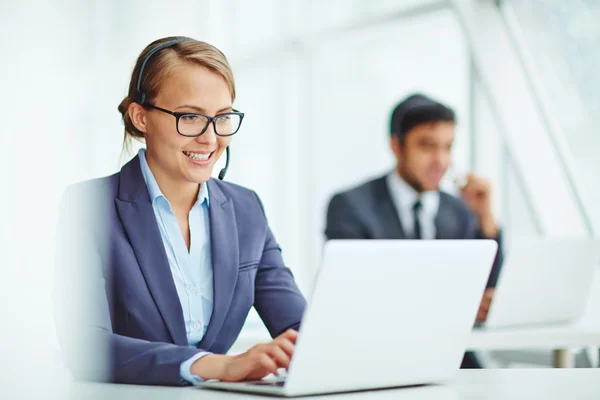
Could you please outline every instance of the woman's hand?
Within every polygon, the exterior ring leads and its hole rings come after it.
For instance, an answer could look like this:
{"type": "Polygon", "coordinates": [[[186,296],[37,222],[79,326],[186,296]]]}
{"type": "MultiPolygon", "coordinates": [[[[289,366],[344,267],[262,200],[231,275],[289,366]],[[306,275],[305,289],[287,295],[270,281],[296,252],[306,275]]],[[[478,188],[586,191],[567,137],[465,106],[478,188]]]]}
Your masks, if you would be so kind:
{"type": "Polygon", "coordinates": [[[270,373],[277,375],[277,368],[288,368],[293,354],[298,332],[293,330],[289,330],[284,333],[269,343],[260,344],[256,345],[246,352],[236,356],[212,355],[208,355],[196,361],[191,368],[191,373],[201,377],[206,380],[211,379],[218,379],[222,381],[233,382],[248,380],[256,380],[262,378],[270,373]]]}

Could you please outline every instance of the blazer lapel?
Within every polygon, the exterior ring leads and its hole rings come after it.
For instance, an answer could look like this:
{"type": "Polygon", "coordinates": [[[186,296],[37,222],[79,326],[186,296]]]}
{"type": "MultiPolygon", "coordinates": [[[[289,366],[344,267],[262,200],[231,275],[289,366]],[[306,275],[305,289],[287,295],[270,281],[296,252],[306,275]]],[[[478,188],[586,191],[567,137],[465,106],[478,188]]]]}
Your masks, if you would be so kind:
{"type": "Polygon", "coordinates": [[[121,169],[118,196],[115,200],[118,213],[130,242],[149,290],[175,344],[180,345],[187,345],[187,340],[182,309],[170,269],[163,242],[139,163],[139,159],[137,156],[121,169]]]}
{"type": "Polygon", "coordinates": [[[396,239],[405,239],[405,235],[397,209],[392,199],[387,183],[386,176],[378,179],[374,182],[376,194],[377,203],[375,206],[379,212],[375,213],[380,217],[380,224],[383,232],[383,238],[396,239]]]}
{"type": "Polygon", "coordinates": [[[205,349],[210,349],[216,339],[228,313],[237,281],[239,262],[239,252],[238,233],[236,223],[235,212],[232,199],[227,197],[222,191],[218,184],[211,179],[208,183],[210,202],[209,214],[210,218],[211,245],[214,288],[214,306],[212,316],[206,334],[197,347],[205,349]]]}

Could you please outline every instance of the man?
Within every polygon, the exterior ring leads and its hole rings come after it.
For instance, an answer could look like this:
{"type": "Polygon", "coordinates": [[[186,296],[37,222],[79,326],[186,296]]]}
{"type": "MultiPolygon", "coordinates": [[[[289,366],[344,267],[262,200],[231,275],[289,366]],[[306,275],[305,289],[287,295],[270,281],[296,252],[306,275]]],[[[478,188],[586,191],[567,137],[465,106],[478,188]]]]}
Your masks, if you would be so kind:
{"type": "MultiPolygon", "coordinates": [[[[368,182],[360,186],[333,196],[328,207],[326,233],[327,239],[489,239],[500,240],[500,231],[492,214],[490,183],[482,178],[469,173],[461,189],[462,199],[440,191],[439,184],[451,163],[451,150],[455,135],[456,120],[454,110],[421,94],[413,94],[400,103],[393,111],[390,124],[390,145],[397,161],[396,169],[387,175],[368,182]]],[[[496,257],[479,310],[477,320],[484,321],[487,315],[502,262],[502,255],[500,250],[496,257]]],[[[479,368],[479,364],[473,353],[467,353],[463,361],[462,368],[479,368]]]]}

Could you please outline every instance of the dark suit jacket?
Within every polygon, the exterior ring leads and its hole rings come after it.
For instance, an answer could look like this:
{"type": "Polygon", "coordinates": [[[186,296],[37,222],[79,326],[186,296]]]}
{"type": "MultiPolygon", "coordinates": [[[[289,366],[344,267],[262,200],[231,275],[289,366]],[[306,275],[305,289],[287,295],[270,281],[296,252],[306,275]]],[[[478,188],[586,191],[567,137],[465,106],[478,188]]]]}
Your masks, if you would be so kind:
{"type": "Polygon", "coordinates": [[[210,201],[209,215],[214,282],[214,310],[205,335],[197,348],[188,347],[182,310],[148,192],[140,169],[139,160],[136,156],[118,174],[76,185],[68,189],[63,202],[59,224],[57,279],[57,330],[72,372],[78,378],[137,384],[180,385],[180,363],[201,351],[225,353],[236,340],[251,307],[255,307],[273,338],[289,328],[298,329],[305,306],[305,300],[296,285],[289,269],[284,266],[280,250],[268,225],[260,201],[254,192],[232,184],[212,179],[208,181],[210,201]]]}
{"type": "MultiPolygon", "coordinates": [[[[334,195],[329,204],[327,214],[327,223],[325,233],[327,239],[406,239],[395,204],[393,202],[384,176],[347,191],[334,195]]],[[[441,191],[438,214],[435,220],[436,232],[436,239],[479,239],[483,237],[479,229],[478,220],[462,200],[441,191]]],[[[495,287],[502,263],[502,252],[498,250],[487,286],[495,287]]],[[[495,239],[500,242],[500,238],[495,239]]]]}

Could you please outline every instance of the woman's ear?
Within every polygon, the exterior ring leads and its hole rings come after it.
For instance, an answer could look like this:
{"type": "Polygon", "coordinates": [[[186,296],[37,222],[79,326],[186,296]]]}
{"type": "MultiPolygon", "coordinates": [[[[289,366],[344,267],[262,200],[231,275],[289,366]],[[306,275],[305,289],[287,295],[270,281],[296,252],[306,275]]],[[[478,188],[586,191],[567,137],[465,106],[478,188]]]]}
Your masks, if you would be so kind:
{"type": "Polygon", "coordinates": [[[127,111],[130,119],[135,128],[142,133],[146,133],[146,110],[142,106],[137,103],[133,102],[129,106],[127,111]]]}

